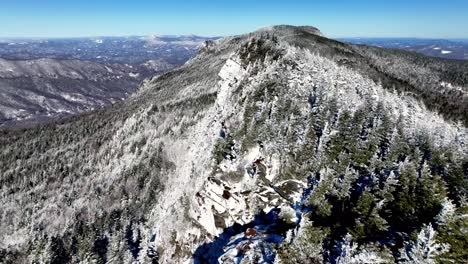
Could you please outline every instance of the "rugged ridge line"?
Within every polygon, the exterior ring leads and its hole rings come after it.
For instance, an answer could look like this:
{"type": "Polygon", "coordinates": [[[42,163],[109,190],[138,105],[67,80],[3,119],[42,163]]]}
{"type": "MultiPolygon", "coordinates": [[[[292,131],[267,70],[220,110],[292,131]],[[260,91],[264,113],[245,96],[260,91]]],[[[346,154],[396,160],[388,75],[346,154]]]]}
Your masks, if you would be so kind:
{"type": "Polygon", "coordinates": [[[439,66],[452,67],[455,62],[434,60],[428,67],[404,57],[398,58],[418,77],[404,75],[389,64],[377,64],[379,56],[396,60],[390,51],[353,46],[325,38],[313,27],[275,26],[252,33],[208,42],[198,55],[180,68],[147,81],[127,102],[59,123],[22,131],[5,131],[0,133],[0,196],[2,204],[0,224],[0,262],[31,262],[164,263],[375,263],[411,262],[431,263],[441,259],[460,260],[466,256],[462,241],[465,236],[468,154],[466,149],[468,130],[464,123],[463,100],[468,83],[462,78],[463,69],[451,71],[453,79],[444,74],[432,75],[439,66]],[[439,95],[440,100],[449,100],[447,94],[460,93],[460,100],[450,105],[456,110],[452,116],[426,98],[425,93],[439,95]],[[416,89],[419,84],[434,88],[439,81],[444,81],[446,92],[416,89]],[[404,80],[409,80],[407,86],[401,87],[404,80]]]}

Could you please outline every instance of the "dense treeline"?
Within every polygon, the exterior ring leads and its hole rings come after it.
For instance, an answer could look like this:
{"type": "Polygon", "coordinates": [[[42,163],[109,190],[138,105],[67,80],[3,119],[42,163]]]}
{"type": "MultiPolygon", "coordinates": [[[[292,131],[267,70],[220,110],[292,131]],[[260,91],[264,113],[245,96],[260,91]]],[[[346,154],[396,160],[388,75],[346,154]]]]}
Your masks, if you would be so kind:
{"type": "Polygon", "coordinates": [[[468,61],[461,61],[427,57],[419,54],[395,50],[380,49],[366,46],[356,46],[356,50],[366,59],[370,66],[375,68],[379,72],[386,76],[378,80],[390,89],[394,89],[405,94],[409,93],[423,101],[428,108],[438,112],[448,119],[456,121],[460,119],[467,127],[468,123],[468,61]]]}
{"type": "Polygon", "coordinates": [[[359,45],[353,45],[329,39],[319,35],[311,34],[299,28],[291,28],[284,26],[275,31],[280,36],[293,45],[306,49],[353,69],[381,84],[390,91],[397,91],[404,95],[409,95],[423,101],[428,108],[439,113],[448,119],[456,122],[461,120],[467,127],[468,123],[468,60],[454,60],[430,57],[418,53],[392,49],[388,49],[359,45]]]}

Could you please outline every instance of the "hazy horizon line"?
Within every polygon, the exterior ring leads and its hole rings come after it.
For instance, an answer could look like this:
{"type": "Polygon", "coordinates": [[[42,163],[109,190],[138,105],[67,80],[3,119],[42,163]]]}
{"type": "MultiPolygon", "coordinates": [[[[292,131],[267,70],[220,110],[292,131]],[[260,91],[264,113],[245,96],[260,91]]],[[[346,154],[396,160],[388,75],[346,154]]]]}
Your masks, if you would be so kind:
{"type": "MultiPolygon", "coordinates": [[[[147,34],[136,34],[108,35],[94,35],[72,36],[24,36],[18,37],[4,36],[0,36],[0,41],[30,40],[40,40],[63,39],[82,39],[105,38],[121,38],[144,37],[149,37],[153,36],[160,37],[185,37],[190,36],[208,38],[222,38],[230,36],[240,35],[241,34],[219,35],[190,34],[166,34],[151,33],[147,34]]],[[[329,36],[325,35],[325,37],[333,39],[410,39],[433,40],[468,40],[468,37],[436,37],[432,36],[428,37],[412,36],[371,36],[373,35],[365,36],[329,36]]]]}

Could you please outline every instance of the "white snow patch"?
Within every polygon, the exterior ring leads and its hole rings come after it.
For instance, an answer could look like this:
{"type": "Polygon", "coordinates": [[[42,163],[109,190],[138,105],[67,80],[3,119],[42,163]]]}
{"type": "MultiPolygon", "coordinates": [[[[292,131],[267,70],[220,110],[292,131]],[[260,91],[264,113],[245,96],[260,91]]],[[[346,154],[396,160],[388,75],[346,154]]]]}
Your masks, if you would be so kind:
{"type": "Polygon", "coordinates": [[[129,73],[129,76],[133,78],[137,78],[141,75],[138,73],[129,73]]]}

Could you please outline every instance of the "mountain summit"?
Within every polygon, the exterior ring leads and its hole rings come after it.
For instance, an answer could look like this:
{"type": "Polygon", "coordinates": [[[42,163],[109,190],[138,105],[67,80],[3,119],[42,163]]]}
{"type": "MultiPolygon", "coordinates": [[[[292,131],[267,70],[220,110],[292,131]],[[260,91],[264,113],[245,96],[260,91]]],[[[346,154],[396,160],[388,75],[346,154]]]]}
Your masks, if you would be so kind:
{"type": "Polygon", "coordinates": [[[279,35],[290,34],[296,34],[299,32],[301,32],[320,36],[324,36],[323,35],[319,29],[315,27],[311,26],[298,26],[294,27],[289,25],[275,25],[273,26],[265,27],[260,29],[256,31],[256,33],[263,32],[273,32],[279,35]]]}
{"type": "Polygon", "coordinates": [[[136,94],[124,103],[58,123],[22,131],[3,131],[0,135],[0,179],[1,185],[0,262],[11,263],[47,262],[54,263],[391,263],[433,263],[439,260],[464,261],[467,256],[465,252],[468,173],[467,133],[468,115],[468,63],[424,57],[413,53],[352,45],[325,38],[313,27],[274,26],[251,33],[208,42],[196,57],[178,69],[146,81],[136,94]]]}

